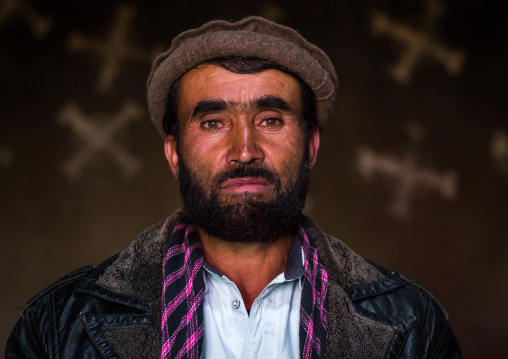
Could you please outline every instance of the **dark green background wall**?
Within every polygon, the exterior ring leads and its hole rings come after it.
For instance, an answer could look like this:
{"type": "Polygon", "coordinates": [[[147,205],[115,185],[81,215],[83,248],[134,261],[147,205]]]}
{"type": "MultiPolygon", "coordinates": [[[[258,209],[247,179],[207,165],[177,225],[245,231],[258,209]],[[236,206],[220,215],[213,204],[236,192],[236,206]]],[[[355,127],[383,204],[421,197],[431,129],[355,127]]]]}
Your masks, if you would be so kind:
{"type": "Polygon", "coordinates": [[[506,1],[461,0],[259,1],[70,1],[0,0],[0,331],[0,343],[2,347],[29,297],[66,273],[86,264],[96,264],[126,247],[138,232],[168,215],[179,206],[177,185],[164,161],[161,140],[150,123],[145,103],[145,82],[154,53],[167,47],[175,34],[214,18],[239,19],[246,15],[263,15],[295,28],[327,52],[335,65],[341,82],[334,117],[323,133],[317,168],[313,169],[306,213],[318,221],[322,228],[338,237],[366,258],[411,277],[432,291],[449,312],[450,320],[467,359],[508,356],[507,296],[508,292],[508,125],[505,101],[508,76],[506,1]]]}

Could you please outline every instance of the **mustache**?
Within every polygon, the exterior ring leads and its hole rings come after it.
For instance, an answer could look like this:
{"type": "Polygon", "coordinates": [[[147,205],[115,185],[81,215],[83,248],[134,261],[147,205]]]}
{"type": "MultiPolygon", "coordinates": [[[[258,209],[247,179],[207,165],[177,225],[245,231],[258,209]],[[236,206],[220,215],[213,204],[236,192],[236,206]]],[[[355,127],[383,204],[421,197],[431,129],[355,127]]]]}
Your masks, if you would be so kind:
{"type": "Polygon", "coordinates": [[[252,177],[257,178],[261,178],[278,188],[280,187],[281,183],[280,177],[276,171],[272,171],[265,167],[256,165],[257,166],[250,165],[246,166],[244,165],[240,165],[231,168],[225,171],[218,174],[214,180],[214,187],[219,188],[225,182],[231,179],[240,178],[247,178],[252,177]]]}

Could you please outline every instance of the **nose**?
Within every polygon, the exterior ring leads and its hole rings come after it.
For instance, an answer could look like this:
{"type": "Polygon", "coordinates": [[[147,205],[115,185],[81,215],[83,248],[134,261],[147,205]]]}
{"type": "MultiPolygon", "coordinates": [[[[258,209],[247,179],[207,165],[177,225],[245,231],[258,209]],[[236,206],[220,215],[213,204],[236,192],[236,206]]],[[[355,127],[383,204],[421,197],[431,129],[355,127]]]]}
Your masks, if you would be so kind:
{"type": "Polygon", "coordinates": [[[247,164],[264,161],[264,153],[261,149],[257,132],[250,124],[243,124],[231,130],[230,135],[230,148],[227,155],[227,161],[231,164],[247,164]]]}

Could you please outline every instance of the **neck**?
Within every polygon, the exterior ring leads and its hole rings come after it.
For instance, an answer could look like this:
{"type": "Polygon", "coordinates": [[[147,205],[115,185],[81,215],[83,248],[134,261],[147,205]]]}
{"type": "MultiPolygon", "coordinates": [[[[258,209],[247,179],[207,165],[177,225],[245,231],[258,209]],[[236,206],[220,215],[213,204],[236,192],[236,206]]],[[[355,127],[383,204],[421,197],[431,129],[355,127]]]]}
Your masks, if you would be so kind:
{"type": "Polygon", "coordinates": [[[293,230],[289,231],[272,243],[242,243],[225,241],[219,238],[213,237],[198,229],[204,248],[205,258],[208,262],[212,266],[236,284],[242,296],[244,302],[247,309],[250,309],[254,301],[268,284],[278,275],[284,271],[286,267],[290,248],[293,237],[293,230]]]}

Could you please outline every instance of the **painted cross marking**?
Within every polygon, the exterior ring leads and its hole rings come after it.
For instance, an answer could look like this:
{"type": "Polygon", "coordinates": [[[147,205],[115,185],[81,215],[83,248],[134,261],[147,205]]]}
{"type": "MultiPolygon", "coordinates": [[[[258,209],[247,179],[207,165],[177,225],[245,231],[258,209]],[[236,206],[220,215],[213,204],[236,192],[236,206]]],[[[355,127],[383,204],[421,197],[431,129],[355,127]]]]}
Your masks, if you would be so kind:
{"type": "Polygon", "coordinates": [[[12,164],[13,160],[13,155],[11,151],[5,148],[0,148],[0,166],[6,168],[10,166],[12,164]]]}
{"type": "Polygon", "coordinates": [[[494,135],[491,144],[490,152],[493,159],[498,167],[504,174],[508,176],[508,135],[503,131],[498,131],[494,133],[494,135]]]}
{"type": "Polygon", "coordinates": [[[101,114],[95,117],[102,118],[103,125],[85,116],[75,104],[69,104],[58,114],[58,121],[62,124],[70,126],[73,129],[77,136],[86,141],[86,145],[72,158],[64,164],[63,169],[70,179],[75,180],[80,180],[85,165],[95,156],[102,154],[106,154],[117,163],[127,177],[132,176],[141,166],[140,161],[127,152],[128,151],[119,144],[114,142],[114,138],[130,121],[137,121],[141,119],[143,115],[143,111],[137,106],[130,103],[125,103],[118,114],[101,114]]]}
{"type": "Polygon", "coordinates": [[[12,17],[16,15],[27,23],[31,28],[33,38],[42,38],[47,34],[52,24],[52,21],[50,17],[44,16],[37,13],[35,11],[25,0],[0,0],[0,26],[7,22],[12,17]]]}
{"type": "Polygon", "coordinates": [[[420,31],[413,29],[406,25],[393,21],[384,13],[378,10],[374,11],[372,19],[372,32],[376,35],[386,35],[398,42],[405,45],[405,49],[398,63],[391,68],[390,73],[394,80],[402,84],[408,83],[411,78],[412,72],[422,57],[427,56],[442,64],[449,75],[458,75],[461,71],[467,54],[461,49],[451,49],[442,44],[432,40],[429,35],[432,31],[443,12],[443,8],[438,0],[430,0],[425,1],[426,11],[423,16],[424,24],[424,28],[420,31]]]}
{"type": "Polygon", "coordinates": [[[109,91],[113,83],[118,75],[121,64],[124,59],[143,61],[150,63],[156,52],[149,52],[142,49],[131,47],[127,41],[128,33],[131,26],[131,22],[135,15],[135,10],[133,6],[123,6],[116,11],[115,20],[108,38],[105,42],[95,39],[76,34],[71,35],[69,43],[71,51],[83,51],[90,52],[103,58],[97,85],[98,91],[104,93],[109,91]]]}
{"type": "MultiPolygon", "coordinates": [[[[359,171],[366,179],[370,180],[375,176],[380,176],[387,180],[391,191],[393,192],[393,201],[387,208],[387,213],[392,216],[401,220],[409,218],[411,214],[411,203],[423,197],[426,197],[431,191],[437,191],[444,200],[452,200],[456,198],[458,177],[454,171],[448,171],[444,173],[440,173],[431,169],[419,165],[418,156],[416,152],[411,150],[401,157],[387,154],[378,154],[365,145],[359,149],[357,160],[357,164],[359,171]]],[[[417,132],[419,136],[423,133],[420,131],[417,132]]]]}

